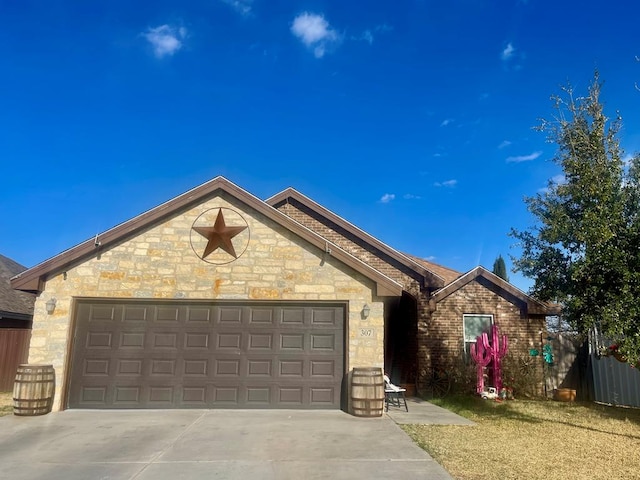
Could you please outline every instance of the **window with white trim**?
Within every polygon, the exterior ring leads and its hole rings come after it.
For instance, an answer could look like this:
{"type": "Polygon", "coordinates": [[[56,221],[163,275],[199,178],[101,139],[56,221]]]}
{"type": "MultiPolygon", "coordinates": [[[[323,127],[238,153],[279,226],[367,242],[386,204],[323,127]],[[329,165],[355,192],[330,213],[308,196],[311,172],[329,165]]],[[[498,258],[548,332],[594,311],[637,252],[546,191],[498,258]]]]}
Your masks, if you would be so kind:
{"type": "Polygon", "coordinates": [[[464,347],[465,354],[470,356],[470,345],[475,343],[478,336],[479,336],[483,333],[490,333],[490,328],[493,322],[493,315],[477,314],[463,314],[464,347]]]}

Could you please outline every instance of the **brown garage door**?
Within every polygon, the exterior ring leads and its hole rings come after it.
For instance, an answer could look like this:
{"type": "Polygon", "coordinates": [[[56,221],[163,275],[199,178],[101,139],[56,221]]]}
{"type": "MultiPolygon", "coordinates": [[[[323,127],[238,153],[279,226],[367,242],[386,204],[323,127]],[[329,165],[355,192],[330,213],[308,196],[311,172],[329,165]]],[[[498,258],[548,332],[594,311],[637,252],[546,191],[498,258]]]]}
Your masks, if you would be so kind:
{"type": "Polygon", "coordinates": [[[345,304],[248,303],[164,303],[96,301],[79,301],[77,305],[68,402],[71,408],[340,408],[340,392],[344,369],[344,340],[345,304]]]}

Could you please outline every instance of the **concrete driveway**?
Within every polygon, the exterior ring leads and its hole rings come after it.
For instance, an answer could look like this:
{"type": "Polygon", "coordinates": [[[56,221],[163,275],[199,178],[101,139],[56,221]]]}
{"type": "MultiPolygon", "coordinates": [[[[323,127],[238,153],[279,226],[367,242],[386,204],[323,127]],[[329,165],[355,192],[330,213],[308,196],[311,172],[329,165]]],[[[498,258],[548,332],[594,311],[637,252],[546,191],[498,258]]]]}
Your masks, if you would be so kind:
{"type": "Polygon", "coordinates": [[[189,479],[361,479],[409,478],[414,479],[451,479],[446,471],[421,449],[387,416],[374,419],[356,418],[340,411],[246,410],[196,410],[76,411],[72,410],[35,417],[0,417],[0,470],[2,477],[14,480],[23,479],[134,479],[138,480],[189,479]]]}

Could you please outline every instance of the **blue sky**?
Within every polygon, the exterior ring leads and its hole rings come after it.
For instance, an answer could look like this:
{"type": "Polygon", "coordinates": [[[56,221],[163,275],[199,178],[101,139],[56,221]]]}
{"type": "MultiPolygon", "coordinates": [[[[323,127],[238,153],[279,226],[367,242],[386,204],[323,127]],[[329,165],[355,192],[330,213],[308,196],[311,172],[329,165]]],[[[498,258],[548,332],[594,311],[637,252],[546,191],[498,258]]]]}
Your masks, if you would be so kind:
{"type": "MultiPolygon", "coordinates": [[[[556,149],[531,127],[553,113],[549,97],[568,81],[583,93],[597,68],[605,82],[603,98],[612,117],[618,109],[623,117],[622,147],[629,153],[640,151],[640,93],[634,85],[640,81],[639,7],[633,2],[522,0],[291,1],[277,0],[111,1],[107,2],[0,0],[0,150],[2,170],[0,252],[29,267],[220,174],[263,199],[291,186],[395,248],[465,272],[479,264],[490,269],[497,255],[519,255],[507,231],[532,224],[522,197],[534,195],[560,172],[551,160],[556,149]]],[[[532,282],[511,273],[512,283],[526,290],[532,282]]]]}

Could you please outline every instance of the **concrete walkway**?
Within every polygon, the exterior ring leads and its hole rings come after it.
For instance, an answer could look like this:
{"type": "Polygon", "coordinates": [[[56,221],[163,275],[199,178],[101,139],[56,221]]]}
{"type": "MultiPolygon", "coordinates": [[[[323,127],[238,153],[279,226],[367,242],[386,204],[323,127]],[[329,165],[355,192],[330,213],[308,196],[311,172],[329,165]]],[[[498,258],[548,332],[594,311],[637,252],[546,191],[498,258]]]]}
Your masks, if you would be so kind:
{"type": "Polygon", "coordinates": [[[38,417],[22,417],[8,416],[0,418],[0,476],[14,480],[29,479],[134,479],[138,480],[191,479],[333,479],[450,479],[449,474],[424,451],[414,444],[395,422],[437,423],[437,416],[449,413],[429,404],[411,401],[409,415],[393,411],[388,415],[373,419],[357,418],[340,411],[246,410],[212,410],[66,411],[38,417]]]}
{"type": "Polygon", "coordinates": [[[423,400],[416,398],[407,398],[408,412],[406,412],[404,406],[400,407],[390,406],[387,415],[394,420],[397,424],[440,425],[475,425],[475,423],[454,413],[423,400]]]}

